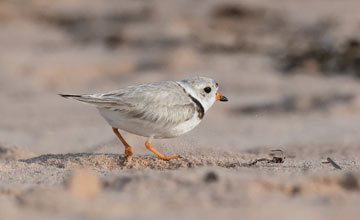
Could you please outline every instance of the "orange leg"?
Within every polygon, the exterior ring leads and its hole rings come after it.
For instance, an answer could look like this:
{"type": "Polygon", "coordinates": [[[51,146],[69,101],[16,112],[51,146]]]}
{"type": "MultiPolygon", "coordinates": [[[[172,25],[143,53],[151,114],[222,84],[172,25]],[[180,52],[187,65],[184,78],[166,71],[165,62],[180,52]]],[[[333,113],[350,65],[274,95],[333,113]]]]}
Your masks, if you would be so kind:
{"type": "Polygon", "coordinates": [[[125,157],[127,158],[131,157],[133,153],[132,150],[131,146],[130,146],[120,134],[118,130],[118,129],[113,127],[113,129],[112,127],[113,131],[123,144],[125,147],[125,157]]]}
{"type": "Polygon", "coordinates": [[[152,147],[149,140],[145,143],[146,148],[155,154],[161,159],[167,161],[171,160],[172,159],[176,159],[181,157],[179,156],[166,156],[160,153],[152,147]]]}

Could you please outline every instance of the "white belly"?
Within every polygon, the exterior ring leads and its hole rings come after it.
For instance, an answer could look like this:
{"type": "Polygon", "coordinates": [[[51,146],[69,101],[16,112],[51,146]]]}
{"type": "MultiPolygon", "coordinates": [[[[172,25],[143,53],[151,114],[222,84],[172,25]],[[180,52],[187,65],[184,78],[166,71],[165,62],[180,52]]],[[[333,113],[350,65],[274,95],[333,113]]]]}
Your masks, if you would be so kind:
{"type": "Polygon", "coordinates": [[[171,138],[179,136],[191,130],[197,126],[201,121],[196,113],[191,119],[177,124],[167,124],[158,122],[148,121],[137,118],[131,118],[126,114],[121,112],[108,110],[109,109],[98,108],[99,112],[112,127],[118,128],[134,134],[146,137],[161,138],[171,138]]]}

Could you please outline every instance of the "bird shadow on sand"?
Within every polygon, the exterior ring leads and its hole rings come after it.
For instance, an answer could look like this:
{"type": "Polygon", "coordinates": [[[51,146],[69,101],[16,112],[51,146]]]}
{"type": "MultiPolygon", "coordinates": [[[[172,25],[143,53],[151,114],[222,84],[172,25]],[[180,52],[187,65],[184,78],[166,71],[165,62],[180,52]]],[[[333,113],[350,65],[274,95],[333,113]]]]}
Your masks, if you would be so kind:
{"type": "Polygon", "coordinates": [[[164,161],[152,155],[137,155],[132,157],[131,160],[127,160],[124,155],[99,153],[70,153],[66,154],[46,154],[19,161],[30,164],[37,164],[47,166],[51,166],[59,168],[84,168],[107,169],[148,169],[161,170],[168,169],[191,168],[207,166],[214,166],[226,168],[247,167],[251,162],[251,160],[242,154],[234,154],[226,153],[221,155],[187,154],[182,156],[182,158],[176,159],[169,161],[164,161]]]}

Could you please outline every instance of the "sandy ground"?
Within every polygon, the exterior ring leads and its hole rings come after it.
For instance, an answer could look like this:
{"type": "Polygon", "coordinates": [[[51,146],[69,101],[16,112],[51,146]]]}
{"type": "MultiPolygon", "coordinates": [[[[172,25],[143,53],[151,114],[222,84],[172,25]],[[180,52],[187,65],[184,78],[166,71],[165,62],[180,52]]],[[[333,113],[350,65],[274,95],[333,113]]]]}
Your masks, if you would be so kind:
{"type": "MultiPolygon", "coordinates": [[[[259,219],[360,219],[360,138],[359,134],[360,110],[360,80],[351,74],[328,76],[324,75],[323,59],[307,59],[289,75],[282,72],[286,53],[302,54],[318,42],[344,54],[347,39],[359,39],[360,33],[359,1],[297,1],[293,0],[271,1],[258,0],[254,1],[115,1],[81,0],[56,2],[44,0],[4,1],[0,5],[0,219],[117,219],[121,217],[132,219],[209,219],[232,218],[259,219]],[[59,97],[57,93],[90,93],[112,90],[134,84],[164,80],[176,80],[195,75],[213,77],[220,85],[220,91],[231,100],[227,103],[216,103],[207,113],[202,123],[192,131],[178,138],[152,141],[155,148],[167,155],[181,155],[183,158],[167,162],[159,160],[144,148],[145,138],[123,132],[124,137],[133,146],[134,156],[130,162],[123,158],[123,148],[106,123],[94,108],[59,97]],[[284,158],[283,163],[274,163],[272,152],[279,148],[285,153],[274,156],[284,158]],[[341,169],[327,162],[330,157],[341,169]]],[[[356,59],[359,53],[355,51],[343,70],[356,73],[356,59]]],[[[327,71],[331,60],[339,60],[335,52],[329,62],[325,62],[327,71]]]]}

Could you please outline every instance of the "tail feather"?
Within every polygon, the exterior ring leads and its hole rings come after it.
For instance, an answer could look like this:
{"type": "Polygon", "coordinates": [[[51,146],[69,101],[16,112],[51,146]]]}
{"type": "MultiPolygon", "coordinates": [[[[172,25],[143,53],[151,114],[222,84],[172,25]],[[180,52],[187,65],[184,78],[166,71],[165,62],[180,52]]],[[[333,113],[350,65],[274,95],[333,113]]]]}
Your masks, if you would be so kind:
{"type": "Polygon", "coordinates": [[[79,101],[88,103],[92,103],[92,99],[89,97],[82,95],[78,95],[62,94],[58,94],[61,96],[65,98],[67,98],[74,99],[79,101]]]}
{"type": "Polygon", "coordinates": [[[82,96],[80,95],[76,95],[62,94],[57,94],[65,98],[79,98],[82,96]]]}
{"type": "Polygon", "coordinates": [[[108,99],[100,98],[99,98],[93,95],[76,95],[62,94],[58,94],[61,96],[65,98],[69,98],[77,100],[87,104],[94,105],[98,107],[109,107],[118,105],[118,103],[112,99],[106,98],[108,99]]]}

